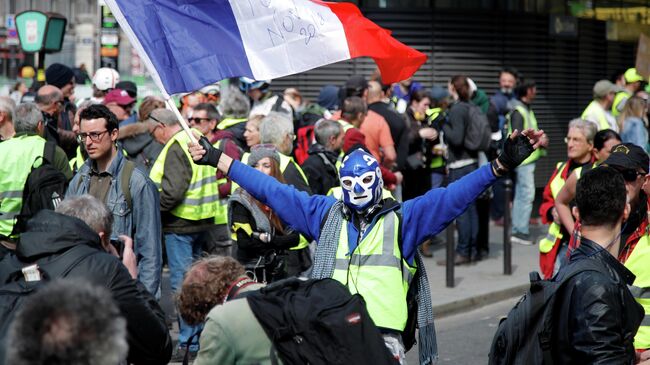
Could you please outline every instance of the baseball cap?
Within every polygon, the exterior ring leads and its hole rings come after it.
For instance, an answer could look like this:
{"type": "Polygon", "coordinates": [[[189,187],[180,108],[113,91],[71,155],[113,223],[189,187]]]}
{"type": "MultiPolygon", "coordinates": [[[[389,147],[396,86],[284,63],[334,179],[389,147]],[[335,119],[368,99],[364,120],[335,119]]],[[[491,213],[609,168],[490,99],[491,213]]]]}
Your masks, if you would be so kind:
{"type": "Polygon", "coordinates": [[[447,89],[440,86],[434,85],[431,89],[430,94],[431,98],[436,101],[440,101],[450,96],[448,91],[447,89]]]}
{"type": "Polygon", "coordinates": [[[639,74],[638,73],[636,68],[629,68],[624,74],[625,81],[629,83],[635,82],[639,82],[644,80],[644,78],[639,74]]]}
{"type": "Polygon", "coordinates": [[[135,99],[130,96],[127,91],[119,89],[113,89],[105,96],[103,102],[105,105],[113,102],[121,106],[125,106],[134,103],[135,99]]]}
{"type": "Polygon", "coordinates": [[[644,150],[644,149],[632,143],[622,143],[613,147],[610,155],[602,165],[604,166],[617,167],[632,170],[641,170],[647,174],[649,169],[650,159],[644,150]]]}
{"type": "Polygon", "coordinates": [[[116,89],[120,89],[126,91],[132,98],[136,98],[137,96],[137,85],[131,81],[119,81],[115,86],[116,89]]]}
{"type": "Polygon", "coordinates": [[[368,88],[368,82],[363,76],[359,75],[353,75],[346,81],[345,86],[347,96],[360,96],[361,93],[363,93],[363,90],[368,88]]]}
{"type": "Polygon", "coordinates": [[[116,70],[109,68],[103,67],[105,68],[99,68],[95,73],[92,80],[93,85],[98,89],[104,91],[115,88],[117,83],[119,83],[120,79],[120,75],[116,70]]]}
{"type": "Polygon", "coordinates": [[[608,80],[604,79],[597,82],[596,82],[593,88],[593,93],[595,98],[602,98],[606,96],[610,93],[616,92],[618,90],[616,86],[611,82],[608,80]]]}

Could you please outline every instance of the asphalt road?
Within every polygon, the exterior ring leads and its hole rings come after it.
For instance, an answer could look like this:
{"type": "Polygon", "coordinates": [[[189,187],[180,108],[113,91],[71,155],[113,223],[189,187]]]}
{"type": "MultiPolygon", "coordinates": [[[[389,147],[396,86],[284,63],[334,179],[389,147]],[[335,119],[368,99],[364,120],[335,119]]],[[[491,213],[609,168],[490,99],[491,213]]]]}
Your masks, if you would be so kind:
{"type": "MultiPolygon", "coordinates": [[[[436,320],[436,325],[439,356],[438,364],[478,365],[487,364],[489,351],[494,333],[501,317],[506,315],[520,297],[516,297],[467,312],[454,315],[436,320]]],[[[415,347],[407,355],[407,361],[409,365],[415,365],[419,364],[417,351],[415,347]]]]}

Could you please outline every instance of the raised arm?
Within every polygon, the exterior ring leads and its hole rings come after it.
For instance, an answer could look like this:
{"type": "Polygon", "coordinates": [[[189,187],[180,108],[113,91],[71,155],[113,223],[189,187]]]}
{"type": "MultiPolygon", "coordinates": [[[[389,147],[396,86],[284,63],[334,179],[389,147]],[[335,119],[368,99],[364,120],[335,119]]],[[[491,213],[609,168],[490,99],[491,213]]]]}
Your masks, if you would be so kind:
{"type": "Polygon", "coordinates": [[[274,178],[264,174],[251,167],[234,160],[208,143],[207,139],[201,138],[199,144],[189,143],[189,150],[196,164],[206,164],[217,167],[221,171],[225,173],[251,195],[274,210],[283,221],[301,233],[314,239],[318,239],[320,232],[320,225],[325,215],[336,200],[332,197],[317,195],[311,196],[304,192],[300,192],[292,186],[280,183],[274,178]]]}

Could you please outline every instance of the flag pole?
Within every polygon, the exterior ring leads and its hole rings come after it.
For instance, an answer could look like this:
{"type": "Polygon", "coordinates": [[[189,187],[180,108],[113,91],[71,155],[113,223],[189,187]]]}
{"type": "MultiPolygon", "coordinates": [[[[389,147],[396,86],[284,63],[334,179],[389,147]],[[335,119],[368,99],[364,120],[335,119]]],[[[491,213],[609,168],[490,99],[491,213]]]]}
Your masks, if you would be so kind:
{"type": "Polygon", "coordinates": [[[181,114],[173,99],[169,96],[165,101],[169,109],[175,114],[181,125],[183,129],[189,137],[190,139],[193,143],[197,143],[197,141],[191,130],[189,126],[181,114]]]}

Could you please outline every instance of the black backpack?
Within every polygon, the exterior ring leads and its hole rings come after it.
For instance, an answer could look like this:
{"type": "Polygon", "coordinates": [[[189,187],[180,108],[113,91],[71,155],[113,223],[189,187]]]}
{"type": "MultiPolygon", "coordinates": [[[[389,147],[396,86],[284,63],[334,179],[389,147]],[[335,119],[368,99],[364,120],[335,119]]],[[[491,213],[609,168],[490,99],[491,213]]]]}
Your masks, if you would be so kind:
{"type": "Polygon", "coordinates": [[[542,280],[537,272],[530,272],[530,288],[500,323],[494,336],[489,355],[489,365],[518,365],[553,364],[551,349],[554,322],[558,320],[554,315],[556,293],[574,276],[586,271],[600,271],[604,270],[592,259],[581,259],[569,265],[564,273],[555,280],[542,280]]]}
{"type": "Polygon", "coordinates": [[[22,199],[22,207],[13,230],[12,235],[21,233],[25,231],[27,221],[39,211],[43,209],[47,209],[54,210],[58,204],[62,201],[67,188],[68,182],[64,174],[53,166],[55,155],[56,144],[48,141],[45,143],[43,156],[37,158],[34,164],[40,159],[43,161],[39,167],[32,165],[32,169],[28,176],[23,190],[22,199]]]}
{"type": "Polygon", "coordinates": [[[397,364],[387,348],[380,332],[368,314],[363,298],[359,294],[351,295],[348,289],[336,280],[330,279],[306,280],[291,278],[273,283],[259,290],[242,293],[237,296],[246,298],[254,314],[273,344],[270,355],[273,364],[277,364],[277,356],[287,365],[319,364],[392,365],[397,364]]]}
{"type": "Polygon", "coordinates": [[[100,251],[89,246],[81,244],[69,249],[56,257],[46,257],[38,260],[33,264],[24,264],[14,256],[6,256],[0,269],[0,277],[6,281],[0,284],[0,364],[4,364],[6,352],[6,340],[11,323],[26,299],[53,279],[66,277],[71,270],[87,257],[100,251]],[[41,280],[27,281],[23,270],[32,266],[32,273],[38,272],[41,280]],[[37,265],[37,269],[31,265],[37,265]]]}
{"type": "Polygon", "coordinates": [[[472,151],[486,151],[490,149],[492,131],[486,115],[482,113],[481,109],[477,106],[471,103],[469,104],[468,119],[469,119],[465,131],[464,147],[472,151]]]}

